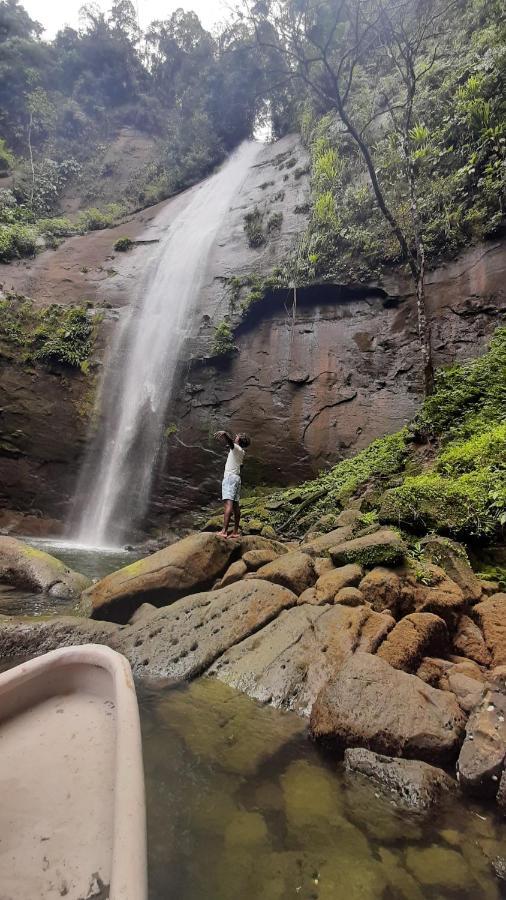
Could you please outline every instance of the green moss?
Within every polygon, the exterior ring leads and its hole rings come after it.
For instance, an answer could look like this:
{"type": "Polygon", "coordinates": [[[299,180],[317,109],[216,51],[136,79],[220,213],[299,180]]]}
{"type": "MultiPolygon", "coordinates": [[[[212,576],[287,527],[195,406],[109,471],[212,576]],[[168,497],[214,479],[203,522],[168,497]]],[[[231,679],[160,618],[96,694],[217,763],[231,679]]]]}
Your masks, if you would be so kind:
{"type": "Polygon", "coordinates": [[[338,548],[331,553],[333,561],[336,565],[343,565],[351,563],[355,563],[366,568],[372,568],[376,566],[395,566],[403,562],[404,556],[404,550],[402,545],[390,544],[371,544],[370,546],[359,548],[342,549],[338,548]]]}
{"type": "Polygon", "coordinates": [[[36,251],[38,234],[34,226],[15,223],[13,224],[0,224],[0,261],[9,261],[13,259],[22,257],[33,256],[36,251]]]}
{"type": "Polygon", "coordinates": [[[125,252],[129,250],[134,246],[134,242],[128,236],[124,236],[117,239],[113,245],[113,249],[118,252],[125,252]]]}
{"type": "Polygon", "coordinates": [[[447,478],[435,473],[405,479],[403,485],[386,492],[382,500],[380,511],[380,520],[384,522],[393,522],[419,528],[457,535],[478,536],[493,532],[496,526],[496,517],[492,509],[492,501],[491,496],[497,486],[497,479],[488,469],[466,474],[456,478],[447,478]]]}

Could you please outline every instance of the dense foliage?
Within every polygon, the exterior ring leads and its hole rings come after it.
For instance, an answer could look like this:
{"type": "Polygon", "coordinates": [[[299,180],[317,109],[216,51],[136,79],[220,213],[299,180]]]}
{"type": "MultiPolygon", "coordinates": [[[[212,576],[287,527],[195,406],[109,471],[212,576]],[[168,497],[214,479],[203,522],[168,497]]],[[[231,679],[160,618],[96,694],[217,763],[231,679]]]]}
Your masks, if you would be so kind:
{"type": "Polygon", "coordinates": [[[48,366],[56,364],[65,368],[87,370],[87,364],[93,348],[94,324],[85,307],[64,307],[56,304],[40,307],[27,299],[8,296],[5,300],[0,300],[0,357],[13,358],[18,362],[27,363],[39,362],[48,366]]]}
{"type": "Polygon", "coordinates": [[[411,425],[397,433],[377,440],[354,457],[340,462],[330,471],[304,484],[258,500],[254,498],[244,501],[245,515],[266,524],[300,533],[323,525],[327,530],[335,525],[338,514],[351,499],[362,497],[366,521],[378,520],[419,531],[430,529],[446,534],[469,538],[497,535],[506,523],[506,328],[496,330],[488,353],[476,360],[444,369],[437,373],[435,393],[423,405],[420,412],[411,425]]]}
{"type": "Polygon", "coordinates": [[[241,21],[226,27],[214,37],[204,29],[195,13],[176,10],[165,20],[152,22],[144,35],[139,29],[134,4],[128,0],[115,0],[107,14],[92,5],[83,7],[79,31],[65,26],[50,43],[41,39],[42,27],[32,20],[17,0],[0,0],[0,176],[13,175],[8,191],[0,191],[0,260],[33,252],[38,229],[22,230],[41,219],[54,216],[69,185],[80,183],[90,206],[97,200],[100,209],[92,209],[77,223],[81,229],[102,228],[111,223],[110,211],[104,210],[100,187],[108,176],[114,175],[115,162],[108,159],[107,151],[122,128],[129,127],[146,134],[157,149],[125,187],[125,196],[117,196],[116,219],[126,209],[153,203],[201,179],[243,139],[250,136],[259,109],[263,74],[250,32],[241,21]]]}
{"type": "MultiPolygon", "coordinates": [[[[406,165],[413,175],[418,218],[428,263],[458,252],[467,243],[495,235],[504,221],[506,178],[506,30],[498,3],[475,0],[445,4],[445,21],[435,20],[435,37],[417,61],[418,78],[411,125],[403,136],[395,107],[404,100],[389,48],[374,46],[357,61],[349,99],[350,113],[367,143],[385,200],[412,248],[416,242],[406,165]]],[[[332,110],[325,110],[325,99],[309,88],[299,114],[300,128],[310,151],[313,195],[311,224],[296,253],[300,280],[378,276],[385,262],[396,263],[401,259],[399,243],[380,210],[362,156],[349,132],[332,110]]],[[[339,4],[316,4],[319,12],[339,4]]],[[[285,15],[291,0],[279,4],[285,15]]],[[[371,7],[388,6],[371,0],[371,7]]],[[[434,16],[439,5],[433,0],[434,16]]]]}

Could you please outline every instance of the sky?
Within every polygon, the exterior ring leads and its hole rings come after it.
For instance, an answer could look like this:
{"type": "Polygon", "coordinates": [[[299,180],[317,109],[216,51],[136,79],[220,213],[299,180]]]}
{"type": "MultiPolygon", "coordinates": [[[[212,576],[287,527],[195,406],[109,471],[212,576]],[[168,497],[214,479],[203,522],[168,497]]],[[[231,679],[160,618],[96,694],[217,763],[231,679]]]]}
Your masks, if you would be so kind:
{"type": "MultiPolygon", "coordinates": [[[[181,0],[177,2],[173,0],[133,0],[138,13],[139,23],[144,30],[152,20],[168,18],[174,10],[181,7],[187,10],[193,10],[198,14],[203,25],[209,29],[217,22],[223,21],[227,16],[227,11],[233,5],[232,0],[181,0]]],[[[21,0],[21,4],[27,11],[31,17],[42,24],[46,30],[43,36],[48,39],[52,38],[60,28],[67,24],[77,29],[79,21],[79,10],[83,4],[83,0],[25,0],[21,0]]],[[[106,11],[112,4],[107,0],[98,0],[97,5],[106,11]]]]}

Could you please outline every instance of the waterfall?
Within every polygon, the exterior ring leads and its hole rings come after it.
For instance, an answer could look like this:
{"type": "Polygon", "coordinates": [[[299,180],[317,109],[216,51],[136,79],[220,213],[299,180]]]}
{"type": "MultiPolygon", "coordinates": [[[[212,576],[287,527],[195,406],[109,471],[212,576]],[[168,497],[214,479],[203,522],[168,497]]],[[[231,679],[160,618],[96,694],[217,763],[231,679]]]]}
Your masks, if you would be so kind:
{"type": "Polygon", "coordinates": [[[139,284],[136,299],[119,325],[105,368],[99,396],[99,420],[97,432],[89,447],[79,478],[71,524],[72,538],[80,544],[94,546],[121,546],[142,520],[148,508],[154,475],[160,462],[165,416],[182,347],[191,327],[193,310],[206,272],[210,251],[235,195],[241,187],[260,149],[259,143],[248,141],[240,146],[219,171],[200,185],[186,206],[172,221],[167,233],[153,251],[139,284]]]}

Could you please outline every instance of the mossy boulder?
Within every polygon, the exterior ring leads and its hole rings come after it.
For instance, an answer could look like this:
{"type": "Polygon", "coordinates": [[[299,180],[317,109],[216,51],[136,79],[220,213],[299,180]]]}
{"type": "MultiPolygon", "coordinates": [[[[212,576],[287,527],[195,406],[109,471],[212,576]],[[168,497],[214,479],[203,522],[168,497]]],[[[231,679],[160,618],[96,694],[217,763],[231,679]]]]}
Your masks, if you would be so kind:
{"type": "Polygon", "coordinates": [[[402,562],[407,551],[406,546],[398,533],[388,529],[381,529],[374,533],[347,541],[335,547],[330,548],[329,552],[334,565],[341,566],[351,563],[355,563],[366,568],[371,568],[375,566],[395,566],[402,562]]]}
{"type": "Polygon", "coordinates": [[[37,592],[42,592],[62,600],[78,600],[81,594],[90,584],[90,579],[70,569],[58,559],[17,539],[9,537],[0,537],[0,582],[37,592]]]}

